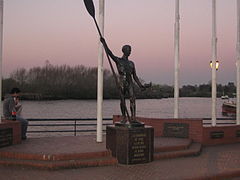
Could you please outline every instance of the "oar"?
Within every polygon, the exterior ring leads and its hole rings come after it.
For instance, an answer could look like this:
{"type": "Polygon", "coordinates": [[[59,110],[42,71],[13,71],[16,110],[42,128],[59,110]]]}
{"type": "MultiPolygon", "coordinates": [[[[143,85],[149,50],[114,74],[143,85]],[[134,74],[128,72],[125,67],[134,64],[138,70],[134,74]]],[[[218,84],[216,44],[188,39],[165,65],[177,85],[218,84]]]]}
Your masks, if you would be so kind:
{"type": "MultiPolygon", "coordinates": [[[[95,16],[95,8],[92,0],[84,0],[84,3],[87,10],[89,14],[90,14],[94,21],[98,31],[99,35],[99,36],[103,38],[103,37],[100,30],[97,22],[95,16]]],[[[104,47],[106,55],[112,71],[113,75],[115,79],[116,84],[118,88],[120,94],[121,96],[120,88],[119,88],[120,86],[115,72],[112,64],[110,60],[109,55],[106,50],[104,47]]],[[[129,121],[130,123],[130,118],[126,105],[125,106],[125,111],[127,115],[129,121]]]]}
{"type": "Polygon", "coordinates": [[[86,8],[88,12],[92,17],[93,18],[99,34],[101,38],[102,37],[103,37],[100,30],[97,22],[95,16],[95,8],[92,0],[84,0],[84,3],[86,8]]]}

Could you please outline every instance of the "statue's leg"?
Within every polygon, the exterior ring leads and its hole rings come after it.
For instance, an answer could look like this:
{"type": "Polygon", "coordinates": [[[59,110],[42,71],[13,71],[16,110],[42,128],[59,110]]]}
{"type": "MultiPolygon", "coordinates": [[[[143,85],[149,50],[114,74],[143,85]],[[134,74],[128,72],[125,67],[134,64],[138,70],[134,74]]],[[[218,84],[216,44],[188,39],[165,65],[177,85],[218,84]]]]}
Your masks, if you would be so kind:
{"type": "Polygon", "coordinates": [[[136,121],[136,101],[135,103],[136,99],[134,92],[133,86],[130,86],[129,89],[130,103],[131,116],[131,120],[132,122],[136,121]]]}
{"type": "Polygon", "coordinates": [[[121,123],[126,123],[127,122],[126,111],[126,103],[123,89],[121,89],[120,93],[121,91],[120,98],[120,106],[122,114],[123,120],[122,118],[121,123]]]}

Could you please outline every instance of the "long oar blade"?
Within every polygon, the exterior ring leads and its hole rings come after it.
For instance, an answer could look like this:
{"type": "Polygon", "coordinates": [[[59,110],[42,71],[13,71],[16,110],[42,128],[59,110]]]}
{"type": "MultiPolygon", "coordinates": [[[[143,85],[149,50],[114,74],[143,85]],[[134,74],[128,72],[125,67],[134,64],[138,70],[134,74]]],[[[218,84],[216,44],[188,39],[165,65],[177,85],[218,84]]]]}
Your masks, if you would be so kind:
{"type": "Polygon", "coordinates": [[[90,15],[94,18],[95,18],[95,8],[92,0],[84,0],[84,3],[87,10],[90,15]]]}

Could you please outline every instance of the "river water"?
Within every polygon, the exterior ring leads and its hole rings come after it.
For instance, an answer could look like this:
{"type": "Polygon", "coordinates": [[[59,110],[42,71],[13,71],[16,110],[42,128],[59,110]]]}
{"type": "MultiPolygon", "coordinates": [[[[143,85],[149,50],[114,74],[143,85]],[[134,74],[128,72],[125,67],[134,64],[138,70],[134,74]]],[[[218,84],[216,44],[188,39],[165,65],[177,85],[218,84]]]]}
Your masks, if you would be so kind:
{"type": "MultiPolygon", "coordinates": [[[[96,118],[97,110],[97,104],[96,100],[59,100],[55,101],[22,101],[23,109],[22,116],[27,119],[32,118],[48,119],[55,118],[63,119],[68,118],[96,118]]],[[[136,101],[137,107],[137,116],[143,117],[160,118],[172,118],[173,116],[174,98],[167,98],[165,99],[150,99],[138,100],[136,101]]],[[[180,98],[179,103],[179,118],[211,118],[211,98],[180,98]]],[[[29,126],[28,130],[31,131],[66,131],[70,131],[74,130],[74,126],[58,126],[64,124],[74,124],[74,121],[55,121],[33,122],[31,120],[30,125],[43,124],[53,125],[51,126],[29,126]]],[[[103,105],[103,118],[112,118],[113,115],[121,114],[119,104],[119,100],[104,100],[103,105]]],[[[43,133],[28,133],[28,137],[70,136],[75,134],[72,132],[47,132],[43,133]]],[[[221,108],[223,100],[217,98],[217,117],[220,118],[222,117],[221,108]]],[[[83,126],[79,125],[81,126],[77,126],[77,130],[96,130],[96,125],[92,126],[83,126]]],[[[76,124],[96,124],[96,121],[80,121],[76,124]]],[[[96,132],[80,132],[76,135],[96,134],[96,132]]],[[[111,123],[108,121],[104,121],[104,123],[111,123]]],[[[107,129],[104,125],[103,130],[107,129]]],[[[128,104],[129,107],[129,101],[128,104]]]]}
{"type": "MultiPolygon", "coordinates": [[[[59,100],[55,101],[22,101],[23,109],[23,117],[28,118],[96,118],[97,110],[96,111],[97,104],[96,100],[59,100]]],[[[137,109],[137,116],[145,117],[162,118],[172,118],[173,116],[174,98],[167,98],[165,99],[150,99],[138,100],[136,101],[137,109]]],[[[211,98],[180,98],[179,103],[179,118],[211,118],[211,98]]],[[[103,105],[103,117],[106,118],[112,117],[112,115],[120,114],[119,100],[104,100],[103,105]]],[[[217,99],[217,117],[222,117],[221,112],[221,107],[224,100],[220,99],[217,99]]]]}

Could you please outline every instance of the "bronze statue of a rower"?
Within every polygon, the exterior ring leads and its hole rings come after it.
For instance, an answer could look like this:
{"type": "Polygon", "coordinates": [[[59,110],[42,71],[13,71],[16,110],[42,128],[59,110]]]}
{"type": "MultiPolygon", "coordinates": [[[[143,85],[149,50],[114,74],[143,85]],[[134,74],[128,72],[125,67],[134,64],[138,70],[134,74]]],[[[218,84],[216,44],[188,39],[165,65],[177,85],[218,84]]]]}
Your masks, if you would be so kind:
{"type": "Polygon", "coordinates": [[[106,41],[102,36],[100,39],[104,47],[106,52],[116,64],[119,75],[118,81],[120,90],[119,89],[120,97],[120,105],[123,119],[121,121],[122,124],[126,124],[127,120],[128,120],[130,124],[135,124],[139,123],[136,119],[136,98],[134,90],[134,84],[133,79],[141,89],[144,90],[147,88],[151,87],[151,83],[149,84],[145,84],[143,85],[140,81],[136,73],[136,71],[134,63],[128,59],[131,53],[131,46],[129,45],[124,45],[122,48],[123,55],[122,57],[118,57],[113,54],[107,45],[106,41]],[[128,114],[126,103],[126,98],[127,94],[129,95],[131,116],[127,118],[126,113],[128,114]]]}
{"type": "Polygon", "coordinates": [[[123,46],[122,50],[123,54],[124,55],[120,58],[115,56],[108,47],[103,37],[96,20],[95,15],[95,8],[92,0],[84,0],[84,3],[88,12],[93,19],[97,28],[100,37],[100,41],[101,41],[104,47],[109,63],[115,79],[120,95],[120,105],[123,118],[121,121],[121,124],[126,124],[127,120],[128,120],[131,125],[134,124],[142,124],[136,120],[136,105],[135,101],[136,99],[134,89],[133,78],[135,81],[141,89],[145,90],[146,88],[151,87],[151,83],[149,84],[142,85],[142,84],[136,74],[136,71],[134,63],[128,59],[131,53],[131,46],[127,45],[123,46]],[[128,111],[126,105],[126,95],[128,94],[130,98],[130,103],[131,117],[129,117],[128,111]],[[111,58],[116,64],[119,75],[119,78],[117,79],[111,62],[109,56],[111,57],[111,58]],[[126,116],[127,113],[127,118],[126,116]]]}

